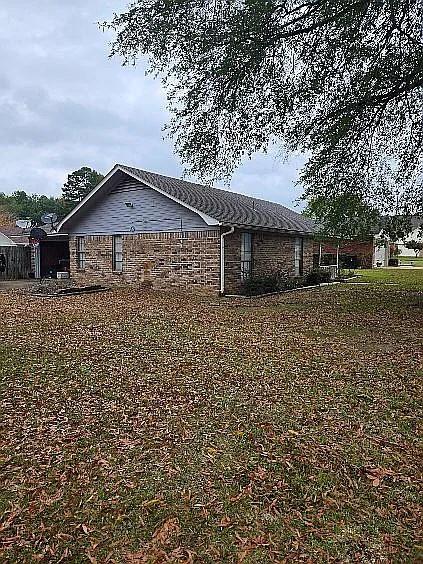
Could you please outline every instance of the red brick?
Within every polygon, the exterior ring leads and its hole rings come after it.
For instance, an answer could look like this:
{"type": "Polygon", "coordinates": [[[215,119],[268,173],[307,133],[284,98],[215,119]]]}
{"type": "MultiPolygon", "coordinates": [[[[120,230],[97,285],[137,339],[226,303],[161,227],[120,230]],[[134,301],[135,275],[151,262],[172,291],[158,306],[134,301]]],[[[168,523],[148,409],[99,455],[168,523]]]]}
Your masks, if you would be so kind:
{"type": "Polygon", "coordinates": [[[129,235],[123,235],[123,273],[112,272],[112,236],[85,236],[86,265],[84,271],[78,270],[76,262],[76,246],[75,237],[70,238],[71,277],[79,284],[98,283],[110,285],[133,284],[143,286],[147,285],[156,288],[183,287],[208,288],[217,292],[219,288],[220,278],[219,268],[220,254],[220,239],[218,230],[200,232],[186,232],[186,238],[181,238],[181,232],[163,233],[148,233],[129,235]]]}

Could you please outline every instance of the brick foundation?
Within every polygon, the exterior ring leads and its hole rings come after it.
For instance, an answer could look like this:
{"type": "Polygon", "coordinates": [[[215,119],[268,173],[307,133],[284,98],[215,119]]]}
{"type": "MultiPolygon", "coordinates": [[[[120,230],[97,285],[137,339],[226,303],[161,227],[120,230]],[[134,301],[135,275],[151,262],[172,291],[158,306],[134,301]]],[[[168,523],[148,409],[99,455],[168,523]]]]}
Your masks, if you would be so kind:
{"type": "Polygon", "coordinates": [[[112,236],[85,236],[85,270],[78,270],[76,262],[76,237],[70,237],[70,265],[72,278],[79,284],[94,284],[119,285],[130,284],[164,289],[169,287],[196,288],[203,288],[218,292],[220,280],[220,236],[218,230],[185,232],[183,239],[180,232],[123,235],[123,273],[112,272],[112,236]]]}

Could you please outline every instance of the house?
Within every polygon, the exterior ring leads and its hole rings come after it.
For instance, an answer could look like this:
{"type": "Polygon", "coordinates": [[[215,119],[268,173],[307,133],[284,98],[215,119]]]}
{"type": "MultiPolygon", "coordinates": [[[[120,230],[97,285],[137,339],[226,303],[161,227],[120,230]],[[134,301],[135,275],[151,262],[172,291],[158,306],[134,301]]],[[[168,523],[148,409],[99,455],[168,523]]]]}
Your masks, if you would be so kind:
{"type": "Polygon", "coordinates": [[[6,237],[12,243],[8,243],[12,246],[19,245],[29,245],[29,239],[28,232],[25,230],[16,226],[14,220],[10,219],[7,223],[3,223],[0,227],[0,236],[6,237]]]}
{"type": "Polygon", "coordinates": [[[0,231],[0,246],[17,246],[17,243],[7,236],[7,235],[0,231]]]}
{"type": "MultiPolygon", "coordinates": [[[[415,215],[411,218],[412,227],[412,231],[403,239],[396,242],[396,246],[399,252],[399,257],[415,257],[416,255],[413,249],[410,249],[405,246],[406,243],[412,241],[417,241],[423,244],[423,217],[415,215]]],[[[423,256],[423,251],[420,251],[419,256],[423,256]]]]}
{"type": "Polygon", "coordinates": [[[57,234],[51,225],[44,225],[37,229],[46,235],[40,240],[35,240],[31,235],[34,229],[18,227],[13,219],[9,219],[7,222],[2,224],[0,230],[0,246],[10,246],[25,247],[29,249],[30,262],[29,267],[24,269],[30,277],[41,278],[56,276],[57,271],[65,271],[69,269],[69,244],[66,236],[57,234]]]}
{"type": "Polygon", "coordinates": [[[313,222],[281,205],[221,189],[201,185],[122,165],[116,165],[107,175],[58,226],[58,235],[69,236],[71,277],[78,283],[137,284],[158,288],[181,287],[200,287],[223,293],[236,293],[247,278],[277,271],[291,277],[304,275],[313,268],[313,222]]]}
{"type": "Polygon", "coordinates": [[[388,266],[390,255],[390,239],[379,232],[362,238],[361,240],[327,239],[320,242],[316,241],[314,247],[314,266],[338,265],[341,268],[348,269],[382,267],[388,266]]]}

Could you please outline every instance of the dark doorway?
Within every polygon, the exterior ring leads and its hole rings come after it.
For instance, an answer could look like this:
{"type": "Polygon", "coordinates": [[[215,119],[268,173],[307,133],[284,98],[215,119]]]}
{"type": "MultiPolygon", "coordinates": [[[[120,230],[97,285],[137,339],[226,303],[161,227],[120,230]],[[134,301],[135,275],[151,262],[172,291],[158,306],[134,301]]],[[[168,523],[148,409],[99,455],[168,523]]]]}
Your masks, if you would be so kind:
{"type": "Polygon", "coordinates": [[[40,241],[40,274],[41,278],[56,278],[58,272],[69,271],[70,258],[69,245],[68,241],[58,240],[51,240],[48,239],[40,241]]]}

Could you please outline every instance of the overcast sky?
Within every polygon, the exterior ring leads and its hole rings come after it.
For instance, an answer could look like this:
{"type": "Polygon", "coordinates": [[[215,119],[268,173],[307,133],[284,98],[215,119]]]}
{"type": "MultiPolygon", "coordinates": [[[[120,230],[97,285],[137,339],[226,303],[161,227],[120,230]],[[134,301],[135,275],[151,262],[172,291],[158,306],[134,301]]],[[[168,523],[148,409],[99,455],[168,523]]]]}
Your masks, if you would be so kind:
{"type": "MultiPolygon", "coordinates": [[[[171,140],[163,140],[162,126],[167,121],[166,100],[159,81],[145,77],[143,67],[122,67],[119,59],[108,59],[110,36],[99,31],[96,22],[109,19],[114,11],[121,11],[128,3],[122,0],[14,0],[0,3],[0,191],[9,193],[18,188],[34,193],[58,195],[68,173],[87,165],[105,174],[117,162],[178,177],[182,175],[182,166],[173,151],[171,140]]],[[[231,189],[293,206],[300,193],[294,186],[299,162],[294,159],[285,164],[273,156],[259,155],[239,168],[232,181],[231,189]]]]}

